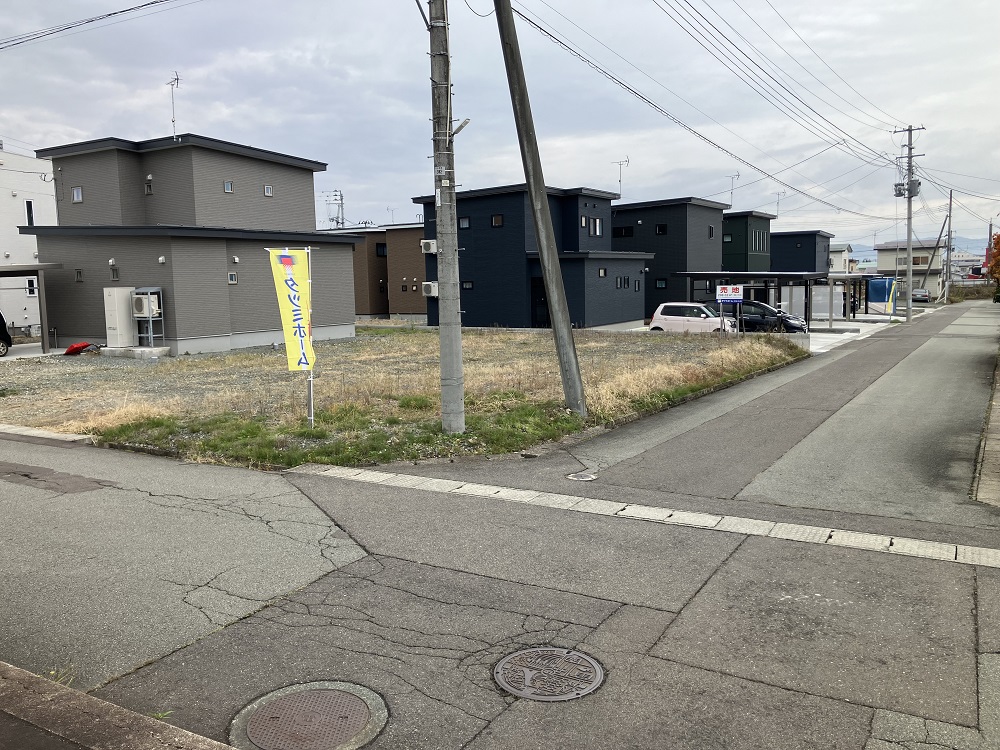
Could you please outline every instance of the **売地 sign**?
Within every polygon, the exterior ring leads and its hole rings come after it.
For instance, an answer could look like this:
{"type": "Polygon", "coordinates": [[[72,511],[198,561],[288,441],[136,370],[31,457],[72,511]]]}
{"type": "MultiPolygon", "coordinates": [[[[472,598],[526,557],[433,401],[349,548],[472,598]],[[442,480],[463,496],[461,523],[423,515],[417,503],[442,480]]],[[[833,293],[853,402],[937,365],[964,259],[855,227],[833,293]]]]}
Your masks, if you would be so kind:
{"type": "Polygon", "coordinates": [[[725,285],[716,287],[716,301],[720,303],[739,303],[743,301],[743,285],[725,285]]]}

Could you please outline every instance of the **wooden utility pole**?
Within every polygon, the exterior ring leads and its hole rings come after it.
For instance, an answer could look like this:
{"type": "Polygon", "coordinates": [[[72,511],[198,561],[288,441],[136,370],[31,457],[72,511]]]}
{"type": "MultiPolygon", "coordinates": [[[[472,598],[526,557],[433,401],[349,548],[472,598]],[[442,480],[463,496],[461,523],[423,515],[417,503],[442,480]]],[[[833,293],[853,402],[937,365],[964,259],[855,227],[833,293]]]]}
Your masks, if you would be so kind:
{"type": "Polygon", "coordinates": [[[465,432],[464,386],[456,212],[453,122],[447,11],[447,0],[429,0],[429,21],[433,126],[436,236],[440,349],[441,411],[443,432],[454,434],[465,432]]]}
{"type": "Polygon", "coordinates": [[[510,0],[494,0],[495,8],[524,169],[531,203],[540,260],[566,404],[568,408],[585,418],[587,411],[582,381],[567,304],[545,184],[510,0]]]}

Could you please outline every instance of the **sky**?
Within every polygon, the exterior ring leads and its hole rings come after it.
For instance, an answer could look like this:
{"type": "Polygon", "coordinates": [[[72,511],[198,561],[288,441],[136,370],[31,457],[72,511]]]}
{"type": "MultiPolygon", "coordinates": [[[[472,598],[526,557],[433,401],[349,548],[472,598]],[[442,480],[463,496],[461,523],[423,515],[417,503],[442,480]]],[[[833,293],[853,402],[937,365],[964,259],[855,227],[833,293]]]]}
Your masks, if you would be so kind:
{"type": "MultiPolygon", "coordinates": [[[[517,27],[546,183],[555,188],[589,187],[620,193],[624,202],[695,196],[778,215],[771,231],[822,229],[859,248],[905,238],[906,200],[894,197],[907,135],[895,132],[911,125],[921,194],[913,199],[915,237],[936,239],[947,213],[948,191],[954,189],[953,231],[957,248],[982,253],[991,217],[1000,225],[1000,128],[998,18],[989,0],[840,0],[821,4],[783,0],[514,0],[513,7],[550,35],[518,16],[517,27]]],[[[171,135],[173,91],[177,133],[193,133],[325,162],[329,169],[316,175],[318,228],[330,227],[329,191],[342,191],[347,225],[417,222],[420,210],[411,198],[433,193],[429,40],[417,0],[172,0],[11,47],[10,38],[140,5],[144,0],[56,0],[29,4],[0,18],[0,134],[5,150],[31,154],[33,150],[104,137],[138,140],[171,135]]],[[[524,182],[492,0],[448,0],[455,119],[471,122],[456,138],[456,176],[461,190],[524,182]]]]}

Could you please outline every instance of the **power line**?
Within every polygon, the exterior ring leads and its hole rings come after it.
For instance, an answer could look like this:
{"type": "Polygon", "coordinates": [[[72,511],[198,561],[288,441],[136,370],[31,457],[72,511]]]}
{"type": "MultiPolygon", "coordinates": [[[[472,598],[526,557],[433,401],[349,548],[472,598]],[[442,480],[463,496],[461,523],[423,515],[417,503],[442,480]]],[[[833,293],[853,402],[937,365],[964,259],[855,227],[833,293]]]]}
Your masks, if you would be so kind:
{"type": "Polygon", "coordinates": [[[66,23],[44,29],[29,32],[4,39],[0,39],[0,50],[11,48],[23,44],[40,40],[60,33],[104,20],[142,10],[167,3],[179,2],[179,0],[149,0],[143,4],[76,21],[66,23]]]}
{"type": "Polygon", "coordinates": [[[732,158],[741,164],[772,179],[779,185],[799,194],[812,199],[835,210],[863,217],[885,221],[891,221],[890,217],[882,217],[858,212],[838,206],[823,199],[816,198],[805,191],[779,179],[773,174],[751,163],[699,132],[631,86],[590,59],[563,40],[533,21],[518,10],[513,10],[520,18],[546,37],[603,76],[633,96],[699,139],[732,158]]]}

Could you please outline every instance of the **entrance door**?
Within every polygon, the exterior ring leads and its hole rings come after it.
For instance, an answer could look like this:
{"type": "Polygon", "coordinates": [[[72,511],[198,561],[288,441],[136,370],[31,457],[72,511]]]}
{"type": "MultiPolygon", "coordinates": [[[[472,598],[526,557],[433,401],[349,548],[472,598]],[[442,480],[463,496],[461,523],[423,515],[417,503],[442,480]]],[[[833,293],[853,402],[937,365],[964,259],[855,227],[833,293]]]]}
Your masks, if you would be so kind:
{"type": "Polygon", "coordinates": [[[545,287],[543,278],[534,276],[531,280],[531,326],[534,328],[547,328],[551,327],[545,287]]]}

